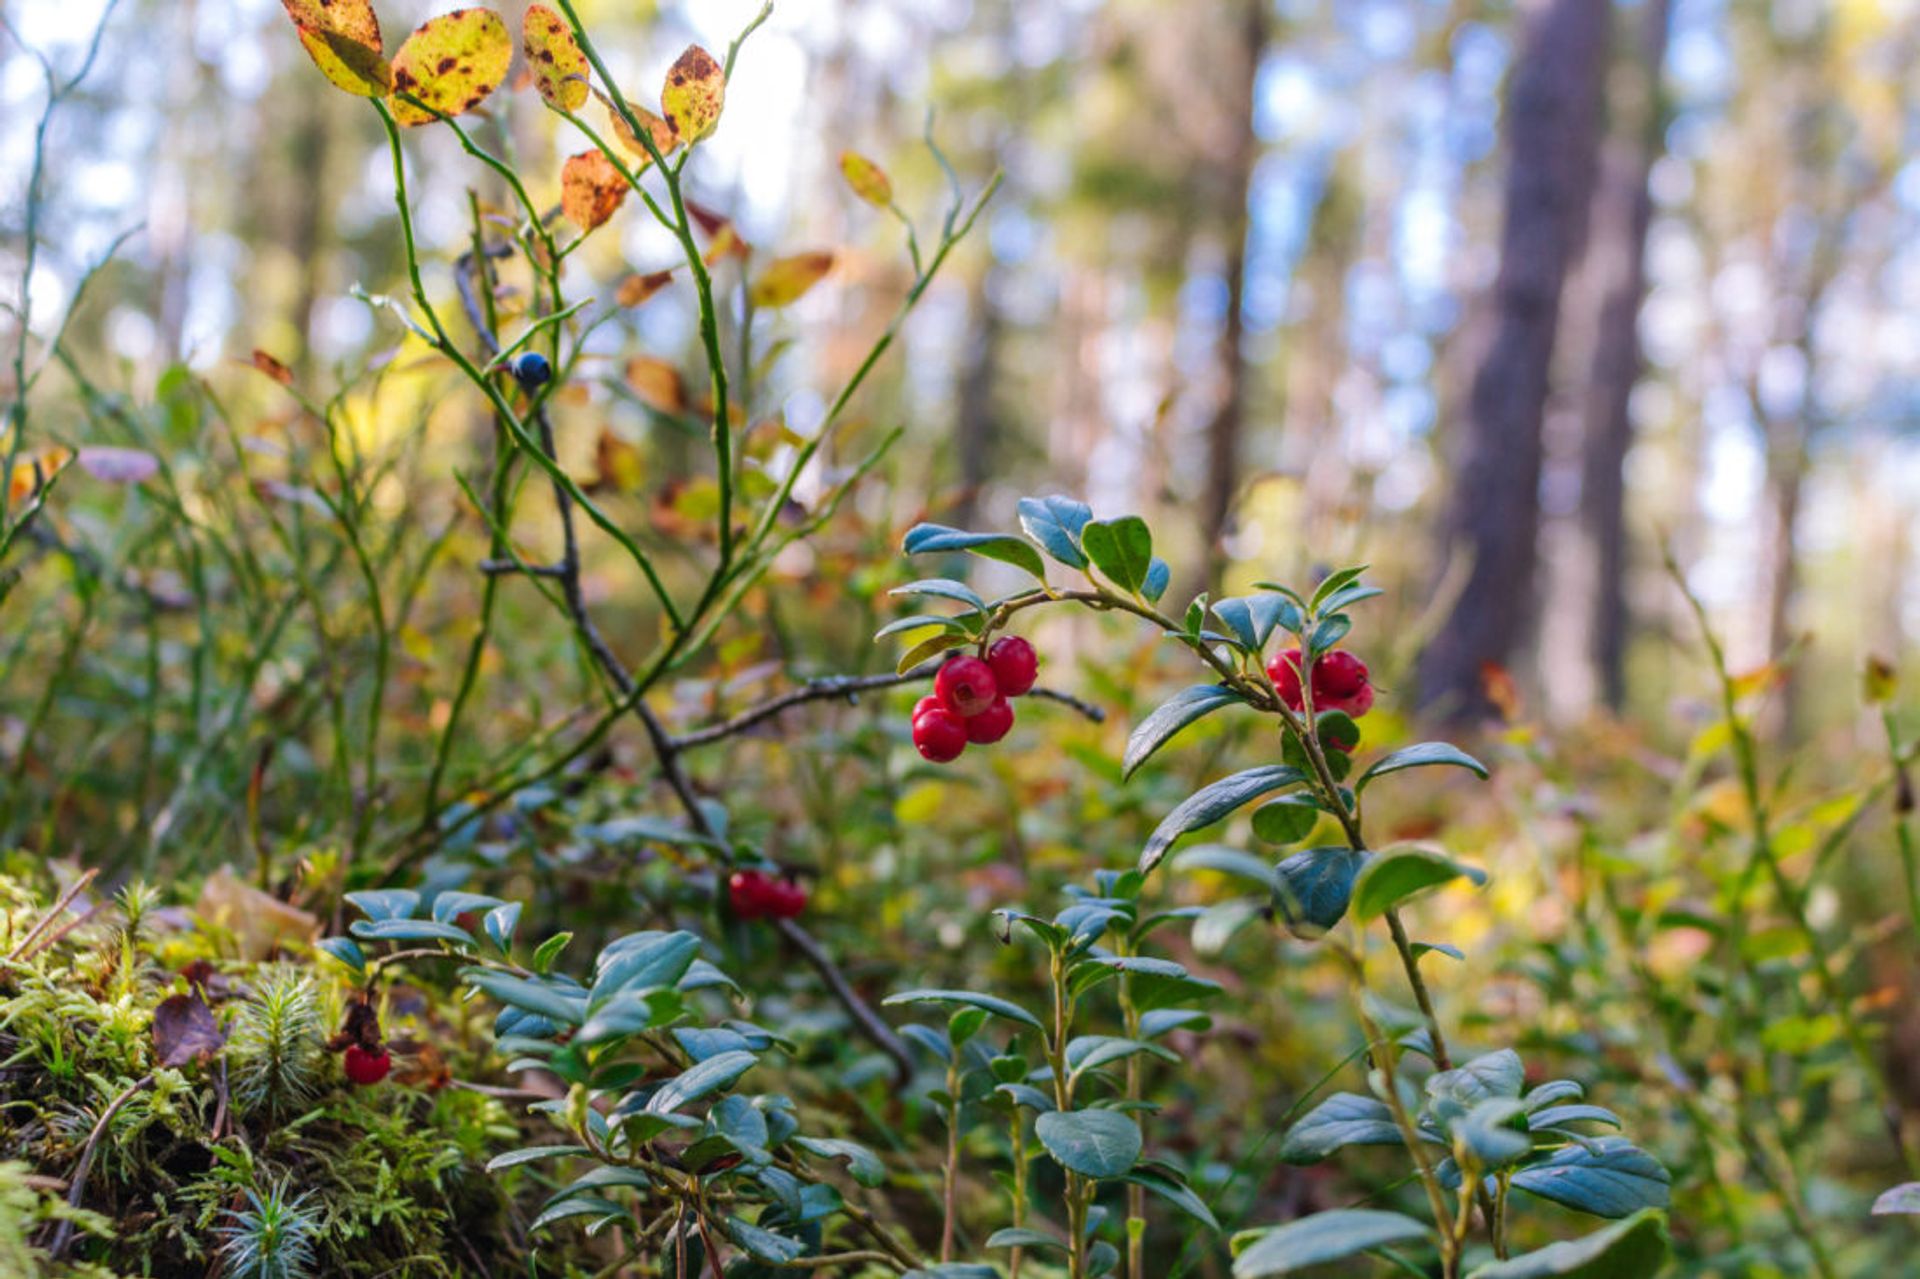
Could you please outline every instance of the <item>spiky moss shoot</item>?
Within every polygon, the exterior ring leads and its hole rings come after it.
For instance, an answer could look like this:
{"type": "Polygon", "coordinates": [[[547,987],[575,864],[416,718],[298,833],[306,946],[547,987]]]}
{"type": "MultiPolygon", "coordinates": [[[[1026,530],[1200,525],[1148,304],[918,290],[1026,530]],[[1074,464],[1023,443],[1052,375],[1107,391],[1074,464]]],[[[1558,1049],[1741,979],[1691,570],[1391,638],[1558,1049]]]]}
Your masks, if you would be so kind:
{"type": "Polygon", "coordinates": [[[246,1193],[248,1208],[228,1213],[229,1221],[216,1228],[223,1241],[218,1252],[227,1272],[235,1279],[306,1279],[315,1273],[314,1237],[320,1226],[319,1218],[308,1206],[306,1194],[292,1195],[285,1180],[268,1186],[264,1194],[249,1188],[246,1193]]]}
{"type": "Polygon", "coordinates": [[[324,1021],[320,991],[311,976],[286,965],[261,969],[252,996],[239,1006],[228,1047],[235,1103],[242,1114],[262,1113],[281,1117],[305,1106],[319,1094],[325,1080],[324,1021]]]}

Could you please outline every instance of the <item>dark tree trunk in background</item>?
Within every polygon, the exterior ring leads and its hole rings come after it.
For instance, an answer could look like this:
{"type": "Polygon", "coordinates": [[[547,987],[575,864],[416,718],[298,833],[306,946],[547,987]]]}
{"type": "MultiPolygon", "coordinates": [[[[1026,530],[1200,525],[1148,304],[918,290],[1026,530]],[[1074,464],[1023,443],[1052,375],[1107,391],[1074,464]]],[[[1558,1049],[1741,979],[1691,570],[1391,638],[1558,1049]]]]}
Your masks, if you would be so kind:
{"type": "Polygon", "coordinates": [[[1230,175],[1225,187],[1222,225],[1226,248],[1224,268],[1227,287],[1226,313],[1219,340],[1218,359],[1222,381],[1219,401],[1207,428],[1207,471],[1202,507],[1202,544],[1208,584],[1216,589],[1225,559],[1222,543],[1238,488],[1246,398],[1247,369],[1244,349],[1244,308],[1248,237],[1251,229],[1249,203],[1260,146],[1253,124],[1258,73],[1268,36],[1268,0],[1243,0],[1243,58],[1234,69],[1233,103],[1240,127],[1229,161],[1230,175]]]}
{"type": "Polygon", "coordinates": [[[1633,91],[1644,113],[1635,136],[1610,149],[1602,165],[1603,192],[1596,201],[1598,223],[1589,249],[1604,274],[1585,409],[1580,519],[1592,576],[1589,605],[1590,659],[1601,696],[1609,707],[1619,710],[1625,701],[1625,654],[1630,625],[1625,579],[1628,554],[1623,466],[1633,435],[1629,403],[1643,363],[1637,324],[1646,289],[1645,250],[1653,209],[1649,175],[1661,151],[1667,115],[1662,104],[1659,81],[1670,29],[1670,0],[1644,0],[1641,36],[1627,70],[1634,76],[1633,91]]]}
{"type": "Polygon", "coordinates": [[[1508,169],[1500,260],[1488,348],[1474,377],[1446,532],[1449,545],[1472,559],[1469,577],[1445,624],[1421,658],[1421,703],[1458,719],[1485,713],[1480,674],[1485,663],[1507,664],[1530,619],[1535,571],[1542,428],[1561,294],[1581,236],[1598,141],[1600,90],[1608,43],[1608,0],[1546,0],[1531,7],[1507,107],[1508,169]]]}
{"type": "Polygon", "coordinates": [[[981,273],[971,291],[969,326],[957,394],[955,436],[961,493],[953,512],[953,523],[965,529],[973,526],[980,490],[994,473],[994,456],[998,434],[995,398],[1000,344],[1005,325],[996,298],[994,268],[990,263],[981,273]]]}

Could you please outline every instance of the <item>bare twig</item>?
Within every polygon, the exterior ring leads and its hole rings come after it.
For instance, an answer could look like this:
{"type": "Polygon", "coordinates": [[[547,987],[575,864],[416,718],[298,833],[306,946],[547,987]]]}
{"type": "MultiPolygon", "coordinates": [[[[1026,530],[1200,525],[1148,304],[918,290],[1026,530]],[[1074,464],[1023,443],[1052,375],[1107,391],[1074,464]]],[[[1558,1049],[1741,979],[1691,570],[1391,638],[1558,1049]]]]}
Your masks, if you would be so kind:
{"type": "MultiPolygon", "coordinates": [[[[84,1195],[87,1177],[98,1146],[114,1116],[136,1095],[153,1084],[155,1076],[148,1074],[129,1086],[108,1105],[90,1132],[71,1180],[67,1198],[69,1207],[78,1208],[84,1195]]],[[[69,1216],[59,1223],[48,1249],[49,1260],[56,1261],[62,1256],[74,1233],[74,1221],[69,1216]]]]}

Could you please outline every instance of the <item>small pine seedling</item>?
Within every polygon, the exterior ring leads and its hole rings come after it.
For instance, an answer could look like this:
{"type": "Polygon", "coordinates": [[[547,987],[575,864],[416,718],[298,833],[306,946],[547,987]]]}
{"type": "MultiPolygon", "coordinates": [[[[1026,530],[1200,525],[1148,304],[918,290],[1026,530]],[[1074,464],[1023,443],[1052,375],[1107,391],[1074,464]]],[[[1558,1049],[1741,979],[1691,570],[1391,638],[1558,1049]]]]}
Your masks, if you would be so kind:
{"type": "Polygon", "coordinates": [[[216,1228],[224,1241],[218,1250],[227,1274],[234,1279],[310,1279],[316,1262],[313,1240],[319,1225],[318,1215],[306,1205],[307,1194],[291,1195],[285,1181],[269,1186],[264,1196],[255,1190],[247,1190],[248,1208],[227,1213],[231,1221],[216,1228]]]}
{"type": "Polygon", "coordinates": [[[241,1006],[229,1045],[234,1097],[242,1114],[262,1111],[278,1117],[308,1103],[320,1091],[324,1081],[324,1035],[320,995],[311,977],[293,968],[283,966],[262,970],[254,996],[241,1006]]]}

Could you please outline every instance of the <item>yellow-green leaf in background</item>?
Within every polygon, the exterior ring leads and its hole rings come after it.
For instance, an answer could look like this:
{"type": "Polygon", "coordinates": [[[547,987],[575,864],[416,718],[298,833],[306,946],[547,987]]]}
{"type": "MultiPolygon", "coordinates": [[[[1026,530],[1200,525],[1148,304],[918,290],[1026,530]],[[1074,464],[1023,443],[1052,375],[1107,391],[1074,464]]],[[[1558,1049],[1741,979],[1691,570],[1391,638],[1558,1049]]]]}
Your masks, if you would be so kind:
{"type": "Polygon", "coordinates": [[[436,122],[435,111],[452,117],[475,110],[504,81],[511,63],[512,43],[503,19],[492,10],[468,7],[435,17],[415,30],[395,55],[392,66],[393,112],[399,122],[413,127],[436,122]],[[427,110],[404,99],[411,96],[434,110],[427,110]]]}
{"type": "Polygon", "coordinates": [[[570,27],[552,8],[542,4],[531,4],[527,9],[523,22],[523,50],[538,93],[548,105],[561,112],[572,112],[584,105],[589,97],[589,63],[575,40],[570,27]]]}
{"type": "Polygon", "coordinates": [[[861,199],[878,208],[888,208],[893,200],[889,177],[875,162],[849,149],[841,154],[840,163],[841,170],[848,185],[861,199]]]}
{"type": "Polygon", "coordinates": [[[711,133],[717,125],[723,109],[725,93],[725,74],[719,63],[703,48],[693,44],[670,67],[661,96],[663,113],[679,141],[690,146],[711,133]]]}
{"type": "Polygon", "coordinates": [[[385,97],[391,90],[391,68],[384,57],[378,19],[369,0],[281,0],[302,43],[317,66],[332,83],[347,92],[364,97],[385,97]]]}
{"type": "Polygon", "coordinates": [[[754,306],[772,308],[784,307],[800,299],[828,274],[834,263],[834,253],[827,251],[815,251],[775,259],[754,281],[750,289],[750,300],[754,306]]]}
{"type": "Polygon", "coordinates": [[[572,156],[564,163],[562,178],[562,210],[565,216],[583,231],[591,231],[609,220],[621,205],[629,189],[625,179],[603,153],[596,149],[572,156]]]}

